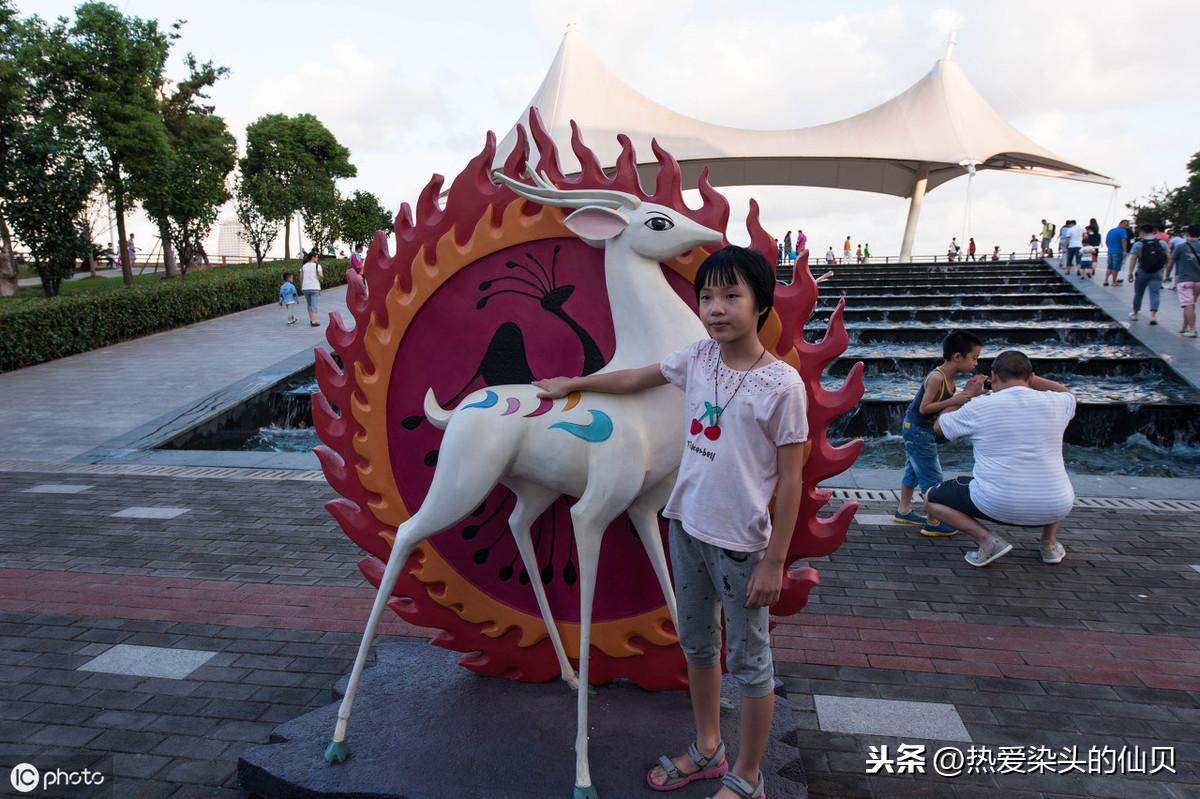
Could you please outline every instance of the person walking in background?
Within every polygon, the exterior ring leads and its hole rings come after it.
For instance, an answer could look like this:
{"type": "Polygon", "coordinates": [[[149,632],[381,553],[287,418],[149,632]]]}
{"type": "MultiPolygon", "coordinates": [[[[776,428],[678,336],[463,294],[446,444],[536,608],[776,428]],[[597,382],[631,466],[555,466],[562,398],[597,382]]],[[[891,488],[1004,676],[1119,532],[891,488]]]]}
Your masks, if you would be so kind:
{"type": "Polygon", "coordinates": [[[296,324],[297,320],[294,311],[298,301],[298,296],[294,281],[294,277],[292,272],[288,271],[283,273],[283,282],[280,287],[279,294],[279,304],[288,311],[287,325],[292,326],[296,324]]]}
{"type": "Polygon", "coordinates": [[[1038,253],[1038,242],[1037,235],[1031,235],[1031,239],[1029,243],[1030,253],[1030,258],[1036,258],[1038,253]]]}
{"type": "Polygon", "coordinates": [[[783,246],[784,253],[791,257],[792,249],[792,237],[791,232],[789,229],[785,234],[783,246]]]}
{"type": "Polygon", "coordinates": [[[353,297],[365,300],[368,295],[368,288],[364,278],[364,262],[359,254],[362,249],[362,244],[356,246],[355,251],[351,256],[349,266],[345,274],[345,278],[347,285],[347,301],[353,297]]]}
{"type": "Polygon", "coordinates": [[[1186,238],[1182,239],[1172,252],[1172,265],[1176,270],[1178,297],[1183,315],[1183,325],[1180,332],[1185,337],[1196,338],[1197,334],[1195,305],[1197,292],[1200,288],[1200,224],[1191,224],[1186,229],[1186,238]]]}
{"type": "Polygon", "coordinates": [[[1150,300],[1150,325],[1157,325],[1156,318],[1160,300],[1160,290],[1164,271],[1169,265],[1170,255],[1167,243],[1156,236],[1156,227],[1152,224],[1144,224],[1140,226],[1141,237],[1132,245],[1128,259],[1127,278],[1134,286],[1133,308],[1129,318],[1134,321],[1138,320],[1144,294],[1149,290],[1150,300]]]}
{"type": "Polygon", "coordinates": [[[1066,235],[1065,245],[1066,251],[1065,272],[1069,273],[1073,262],[1076,266],[1078,275],[1084,237],[1084,231],[1073,218],[1065,224],[1063,230],[1066,235]]]}
{"type": "MultiPolygon", "coordinates": [[[[1173,228],[1169,233],[1169,238],[1168,245],[1173,259],[1176,247],[1185,241],[1184,237],[1181,230],[1177,228],[1173,228]]],[[[1164,276],[1164,284],[1167,289],[1172,291],[1176,290],[1179,281],[1178,270],[1174,270],[1174,279],[1169,279],[1164,276]]]]}
{"type": "Polygon", "coordinates": [[[137,248],[135,244],[134,234],[131,233],[128,238],[127,243],[127,251],[129,263],[132,265],[136,260],[137,254],[137,248]]]}
{"type": "Polygon", "coordinates": [[[1089,279],[1094,278],[1095,264],[1095,260],[1098,259],[1098,251],[1096,247],[1089,243],[1085,243],[1082,249],[1079,273],[1082,277],[1089,279]]]}
{"type": "Polygon", "coordinates": [[[871,257],[869,247],[869,243],[865,243],[863,247],[864,261],[868,261],[871,257]]]}
{"type": "Polygon", "coordinates": [[[961,250],[960,246],[957,242],[956,237],[952,237],[950,244],[948,245],[947,254],[948,261],[953,262],[957,260],[961,250]]]}
{"type": "Polygon", "coordinates": [[[319,254],[315,249],[307,255],[306,260],[301,269],[301,290],[306,300],[311,327],[321,326],[317,320],[318,302],[321,290],[321,280],[323,276],[323,271],[319,263],[319,254]]]}
{"type": "Polygon", "coordinates": [[[1041,250],[1044,257],[1052,257],[1053,253],[1050,246],[1056,231],[1055,225],[1042,218],[1041,243],[1041,250]]]}
{"type": "Polygon", "coordinates": [[[856,249],[855,254],[856,262],[860,264],[864,263],[864,258],[863,249],[861,244],[859,244],[856,249]]]}
{"type": "Polygon", "coordinates": [[[1129,235],[1130,221],[1122,218],[1117,226],[1108,231],[1105,238],[1107,253],[1107,265],[1103,285],[1106,286],[1110,285],[1110,278],[1113,286],[1121,284],[1120,273],[1126,255],[1129,249],[1129,235]]]}
{"type": "Polygon", "coordinates": [[[1066,257],[1067,241],[1069,234],[1068,227],[1071,220],[1067,220],[1059,230],[1058,235],[1057,255],[1060,269],[1064,266],[1066,257]]]}
{"type": "Polygon", "coordinates": [[[831,265],[836,263],[836,257],[832,245],[830,245],[826,252],[825,257],[826,263],[831,265]]]}
{"type": "Polygon", "coordinates": [[[807,252],[807,238],[803,231],[798,229],[794,245],[798,258],[802,258],[807,252]]]}
{"type": "Polygon", "coordinates": [[[849,263],[852,251],[851,237],[848,235],[845,240],[843,246],[844,263],[849,263]]]}
{"type": "MultiPolygon", "coordinates": [[[[1000,249],[999,245],[995,245],[991,258],[992,262],[998,262],[1000,259],[1000,249]]],[[[1013,255],[1010,252],[1010,262],[1013,255]]]]}
{"type": "Polygon", "coordinates": [[[976,252],[977,250],[975,241],[973,237],[970,237],[968,245],[968,254],[967,259],[973,262],[977,260],[976,257],[976,252]]]}

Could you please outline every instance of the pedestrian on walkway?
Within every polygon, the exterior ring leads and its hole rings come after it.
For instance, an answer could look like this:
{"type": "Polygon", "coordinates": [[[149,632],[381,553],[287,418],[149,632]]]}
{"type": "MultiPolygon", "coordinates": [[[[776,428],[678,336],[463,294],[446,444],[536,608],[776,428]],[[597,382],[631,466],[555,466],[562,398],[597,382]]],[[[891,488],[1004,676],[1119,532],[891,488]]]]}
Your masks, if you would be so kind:
{"type": "Polygon", "coordinates": [[[952,262],[956,261],[961,250],[960,245],[956,242],[956,237],[953,236],[947,250],[947,257],[948,261],[952,262]]]}
{"type": "Polygon", "coordinates": [[[137,253],[137,247],[136,249],[134,234],[130,233],[127,242],[127,248],[128,260],[131,265],[136,261],[137,253]]]}
{"type": "MultiPolygon", "coordinates": [[[[1168,244],[1170,253],[1174,254],[1176,246],[1185,240],[1182,231],[1178,228],[1174,228],[1168,232],[1169,238],[1168,244]]],[[[1173,281],[1169,276],[1172,270],[1168,270],[1168,273],[1164,277],[1164,287],[1168,290],[1175,291],[1179,280],[1178,271],[1174,269],[1174,276],[1173,281]]]]}
{"type": "Polygon", "coordinates": [[[1091,218],[1085,229],[1085,246],[1090,245],[1099,249],[1101,243],[1101,239],[1098,222],[1095,218],[1091,218]]]}
{"type": "Polygon", "coordinates": [[[1041,241],[1041,250],[1044,257],[1052,257],[1051,243],[1054,237],[1056,230],[1056,226],[1043,218],[1042,220],[1041,241]]]}
{"type": "Polygon", "coordinates": [[[975,241],[973,237],[970,237],[968,245],[968,254],[967,259],[973,262],[976,261],[976,245],[975,241]]]}
{"type": "Polygon", "coordinates": [[[785,234],[783,248],[784,252],[790,255],[792,251],[792,237],[791,232],[789,229],[785,234]]]}
{"type": "Polygon", "coordinates": [[[1069,274],[1072,264],[1076,265],[1077,275],[1081,274],[1080,263],[1084,237],[1084,230],[1077,224],[1076,220],[1069,219],[1062,229],[1065,236],[1065,250],[1066,256],[1064,266],[1064,271],[1069,274]]]}
{"type": "Polygon", "coordinates": [[[364,278],[364,263],[361,257],[362,244],[358,244],[350,259],[350,263],[345,274],[347,286],[347,301],[353,298],[365,300],[368,295],[368,288],[364,278]]]}
{"type": "Polygon", "coordinates": [[[1076,496],[1063,462],[1063,433],[1076,411],[1076,397],[1064,385],[1034,375],[1030,359],[1020,351],[1011,350],[1000,353],[992,363],[992,394],[978,398],[957,409],[948,409],[935,423],[935,429],[950,440],[970,438],[974,460],[973,475],[946,481],[930,489],[926,496],[928,512],[976,539],[980,547],[964,557],[972,566],[983,567],[1009,552],[1013,546],[984,527],[979,520],[1012,526],[1041,528],[1041,561],[1055,565],[1065,558],[1065,549],[1057,540],[1057,528],[1071,510],[1076,496]]]}
{"type": "Polygon", "coordinates": [[[825,255],[826,263],[831,265],[836,263],[836,257],[832,245],[830,245],[827,250],[825,255]]]}
{"type": "Polygon", "coordinates": [[[321,326],[317,320],[318,302],[321,290],[321,280],[323,276],[323,271],[319,263],[319,253],[315,249],[307,255],[306,260],[301,269],[301,289],[307,303],[308,313],[311,327],[317,327],[321,326]]]}
{"type": "Polygon", "coordinates": [[[1130,221],[1122,218],[1117,226],[1108,231],[1105,238],[1107,253],[1107,265],[1103,285],[1105,286],[1112,285],[1118,285],[1123,282],[1120,278],[1120,272],[1129,249],[1130,230],[1130,221]]]}
{"type": "Polygon", "coordinates": [[[1177,271],[1178,298],[1183,315],[1183,326],[1180,332],[1184,337],[1197,338],[1196,315],[1196,296],[1200,286],[1200,224],[1191,224],[1186,229],[1186,237],[1177,245],[1172,254],[1172,265],[1177,271]]]}
{"type": "Polygon", "coordinates": [[[1032,234],[1029,244],[1030,252],[1030,258],[1036,258],[1038,253],[1038,245],[1037,234],[1032,234]]]}
{"type": "Polygon", "coordinates": [[[297,320],[294,311],[298,301],[298,296],[294,281],[294,276],[292,272],[288,271],[283,273],[283,282],[280,287],[279,294],[279,304],[288,311],[287,325],[292,326],[296,324],[297,320]]]}
{"type": "Polygon", "coordinates": [[[932,487],[942,482],[943,477],[935,441],[934,424],[938,414],[950,408],[960,407],[972,398],[982,394],[984,377],[979,375],[968,380],[962,392],[957,394],[956,379],[959,374],[969,374],[975,371],[982,346],[980,339],[965,331],[953,331],[943,340],[943,362],[928,374],[906,410],[902,424],[902,437],[904,441],[905,463],[899,495],[899,504],[892,520],[898,523],[920,526],[920,534],[931,537],[956,535],[957,529],[941,521],[932,512],[923,517],[912,510],[912,498],[918,489],[923,496],[932,487]]]}
{"type": "Polygon", "coordinates": [[[1169,266],[1170,254],[1167,243],[1155,235],[1157,228],[1152,224],[1144,224],[1140,226],[1141,237],[1132,245],[1128,259],[1127,278],[1134,286],[1133,308],[1129,318],[1134,321],[1138,320],[1144,295],[1149,289],[1150,319],[1149,325],[1157,325],[1157,313],[1160,301],[1160,292],[1164,270],[1169,266]]]}
{"type": "Polygon", "coordinates": [[[856,262],[860,264],[864,262],[863,246],[859,244],[856,249],[855,254],[856,262]]]}
{"type": "MultiPolygon", "coordinates": [[[[991,258],[992,262],[998,262],[1000,259],[1000,249],[999,245],[995,245],[991,258]]],[[[1010,264],[1012,258],[1014,254],[1010,252],[1010,264]]]]}
{"type": "Polygon", "coordinates": [[[844,241],[843,248],[844,263],[849,263],[852,251],[851,237],[848,235],[844,241]]]}
{"type": "Polygon", "coordinates": [[[1096,247],[1089,243],[1085,243],[1082,249],[1079,271],[1080,275],[1088,279],[1092,279],[1095,271],[1094,267],[1095,261],[1098,257],[1098,252],[1096,247]]]}
{"type": "Polygon", "coordinates": [[[803,258],[807,252],[807,238],[803,231],[798,229],[794,243],[794,247],[797,253],[797,258],[803,258]]]}
{"type": "Polygon", "coordinates": [[[871,257],[869,247],[869,243],[865,243],[863,247],[864,261],[868,261],[871,257]]]}

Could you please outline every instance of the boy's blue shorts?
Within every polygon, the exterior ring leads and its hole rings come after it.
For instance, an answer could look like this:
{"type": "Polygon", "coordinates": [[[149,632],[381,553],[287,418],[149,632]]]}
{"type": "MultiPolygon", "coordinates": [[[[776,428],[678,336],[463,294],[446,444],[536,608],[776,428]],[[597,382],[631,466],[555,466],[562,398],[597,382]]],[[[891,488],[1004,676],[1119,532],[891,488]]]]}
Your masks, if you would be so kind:
{"type": "Polygon", "coordinates": [[[923,495],[928,489],[944,481],[935,441],[935,434],[932,428],[927,428],[905,421],[903,425],[902,435],[905,448],[905,465],[902,481],[903,487],[918,488],[923,495]]]}

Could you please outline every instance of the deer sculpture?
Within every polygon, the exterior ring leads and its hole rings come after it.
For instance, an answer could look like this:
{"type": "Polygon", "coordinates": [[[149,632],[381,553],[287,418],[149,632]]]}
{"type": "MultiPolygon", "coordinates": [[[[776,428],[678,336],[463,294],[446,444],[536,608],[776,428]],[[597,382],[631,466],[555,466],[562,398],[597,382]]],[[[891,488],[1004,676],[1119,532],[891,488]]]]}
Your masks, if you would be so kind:
{"type": "MultiPolygon", "coordinates": [[[[540,579],[530,580],[565,681],[577,690],[576,777],[573,799],[598,797],[590,776],[588,756],[588,695],[591,619],[602,535],[614,518],[627,511],[651,562],[673,620],[677,622],[676,606],[657,518],[672,489],[680,461],[685,428],[683,393],[668,385],[634,395],[576,394],[554,401],[539,399],[533,385],[504,385],[472,392],[452,412],[441,408],[431,390],[425,395],[425,418],[445,432],[433,480],[419,510],[399,526],[339,711],[333,738],[325,754],[326,761],[342,761],[350,753],[345,741],[351,709],[372,640],[399,573],[417,543],[461,521],[500,483],[517,496],[509,523],[528,574],[538,574],[531,525],[561,494],[580,497],[570,510],[579,567],[581,637],[577,678],[567,657],[540,579]]],[[[564,220],[567,228],[587,243],[604,249],[605,278],[616,340],[614,356],[601,372],[645,366],[707,335],[701,321],[665,279],[659,264],[700,246],[721,243],[723,233],[702,226],[677,211],[620,191],[560,189],[529,165],[533,186],[494,172],[493,178],[527,200],[542,205],[576,209],[564,220]]]]}

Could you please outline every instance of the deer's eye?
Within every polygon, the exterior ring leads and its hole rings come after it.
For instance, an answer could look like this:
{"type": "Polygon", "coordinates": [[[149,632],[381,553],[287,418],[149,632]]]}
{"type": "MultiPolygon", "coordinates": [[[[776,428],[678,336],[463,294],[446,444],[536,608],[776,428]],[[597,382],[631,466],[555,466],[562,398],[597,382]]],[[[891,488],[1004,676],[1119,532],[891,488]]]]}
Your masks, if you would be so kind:
{"type": "Polygon", "coordinates": [[[646,220],[645,225],[652,230],[662,232],[673,228],[674,224],[670,219],[664,216],[655,216],[646,220]]]}

